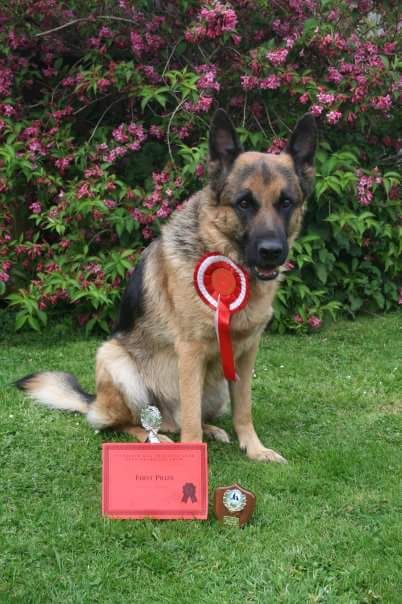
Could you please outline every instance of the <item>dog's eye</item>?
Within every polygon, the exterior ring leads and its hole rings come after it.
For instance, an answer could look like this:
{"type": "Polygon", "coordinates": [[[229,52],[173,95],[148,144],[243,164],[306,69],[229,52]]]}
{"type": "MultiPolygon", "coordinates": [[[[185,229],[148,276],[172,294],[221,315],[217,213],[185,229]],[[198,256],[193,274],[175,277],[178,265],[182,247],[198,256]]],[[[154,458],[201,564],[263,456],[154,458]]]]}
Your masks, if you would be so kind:
{"type": "Polygon", "coordinates": [[[251,205],[250,201],[246,198],[243,198],[245,199],[241,199],[238,203],[238,206],[243,209],[248,209],[251,205]]]}
{"type": "Polygon", "coordinates": [[[281,199],[280,206],[281,208],[286,209],[287,209],[293,206],[293,202],[290,199],[286,198],[282,200],[281,199]]]}

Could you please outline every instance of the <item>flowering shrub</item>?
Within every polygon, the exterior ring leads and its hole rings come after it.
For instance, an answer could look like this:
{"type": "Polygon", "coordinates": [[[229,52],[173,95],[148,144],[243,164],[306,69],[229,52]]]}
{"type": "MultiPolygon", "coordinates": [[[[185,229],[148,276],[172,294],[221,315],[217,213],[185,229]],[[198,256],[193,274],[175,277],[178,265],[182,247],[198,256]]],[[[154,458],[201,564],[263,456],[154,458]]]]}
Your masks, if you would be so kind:
{"type": "Polygon", "coordinates": [[[210,114],[220,105],[229,110],[246,148],[279,153],[298,116],[309,110],[317,117],[321,133],[317,161],[317,185],[308,208],[305,232],[296,243],[287,267],[288,275],[276,301],[275,329],[317,329],[325,318],[344,312],[387,310],[402,302],[402,290],[397,288],[401,254],[400,161],[397,108],[401,93],[396,42],[399,29],[398,2],[376,3],[370,0],[232,0],[112,1],[22,0],[0,8],[0,297],[16,309],[16,327],[42,328],[50,312],[65,310],[89,331],[96,327],[108,331],[126,278],[144,248],[174,209],[205,183],[206,137],[210,114]]]}

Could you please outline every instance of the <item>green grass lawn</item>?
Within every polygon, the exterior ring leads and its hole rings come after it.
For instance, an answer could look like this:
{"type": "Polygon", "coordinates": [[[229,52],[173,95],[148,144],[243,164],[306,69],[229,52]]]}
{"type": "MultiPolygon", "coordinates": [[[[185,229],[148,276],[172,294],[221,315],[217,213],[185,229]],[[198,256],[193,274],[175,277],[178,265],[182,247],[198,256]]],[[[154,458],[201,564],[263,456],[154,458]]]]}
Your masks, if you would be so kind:
{"type": "MultiPolygon", "coordinates": [[[[273,603],[338,602],[347,604],[369,602],[402,603],[401,461],[402,457],[402,315],[339,322],[312,336],[265,336],[259,353],[254,381],[255,423],[263,443],[280,452],[290,461],[286,466],[248,461],[235,444],[209,444],[210,501],[215,487],[237,481],[257,494],[257,508],[251,524],[243,529],[221,528],[211,513],[208,521],[123,521],[102,519],[100,512],[101,478],[101,444],[106,441],[123,441],[126,437],[113,433],[95,433],[81,416],[56,412],[35,406],[8,384],[17,377],[42,369],[62,369],[73,372],[87,389],[94,391],[94,355],[99,340],[80,337],[57,325],[43,334],[6,335],[0,348],[0,419],[1,482],[0,497],[0,602],[115,603],[273,603]]],[[[231,432],[230,418],[224,418],[220,424],[231,432]]]]}

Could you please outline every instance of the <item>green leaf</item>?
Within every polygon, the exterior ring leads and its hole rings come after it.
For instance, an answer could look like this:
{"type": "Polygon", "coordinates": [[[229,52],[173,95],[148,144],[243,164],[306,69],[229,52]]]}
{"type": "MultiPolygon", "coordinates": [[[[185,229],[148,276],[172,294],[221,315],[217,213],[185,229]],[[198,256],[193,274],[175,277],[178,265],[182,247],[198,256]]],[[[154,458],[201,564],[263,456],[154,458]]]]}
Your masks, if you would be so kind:
{"type": "Polygon", "coordinates": [[[353,294],[349,294],[350,306],[352,311],[356,311],[361,307],[363,303],[363,299],[358,296],[353,294]]]}
{"type": "Polygon", "coordinates": [[[25,311],[22,311],[17,313],[15,321],[15,326],[16,330],[17,330],[21,329],[28,319],[29,315],[27,315],[25,311]]]}
{"type": "Polygon", "coordinates": [[[40,325],[37,319],[31,315],[29,316],[28,317],[28,322],[29,324],[34,330],[39,332],[40,330],[40,325]]]}
{"type": "Polygon", "coordinates": [[[315,267],[316,273],[320,281],[321,281],[324,285],[327,281],[328,274],[325,265],[321,264],[316,264],[315,267]]]}

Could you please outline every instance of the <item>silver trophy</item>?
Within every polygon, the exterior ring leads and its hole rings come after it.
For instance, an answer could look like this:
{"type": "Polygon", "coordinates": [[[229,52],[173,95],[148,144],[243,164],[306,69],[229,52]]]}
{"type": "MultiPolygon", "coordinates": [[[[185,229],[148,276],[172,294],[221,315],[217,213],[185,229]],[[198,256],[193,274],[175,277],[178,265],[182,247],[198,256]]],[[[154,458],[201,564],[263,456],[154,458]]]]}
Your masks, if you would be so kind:
{"type": "Polygon", "coordinates": [[[140,418],[143,428],[148,432],[148,436],[146,442],[153,443],[160,443],[157,433],[161,427],[162,419],[161,414],[159,410],[156,406],[148,405],[141,410],[141,414],[140,418]]]}

